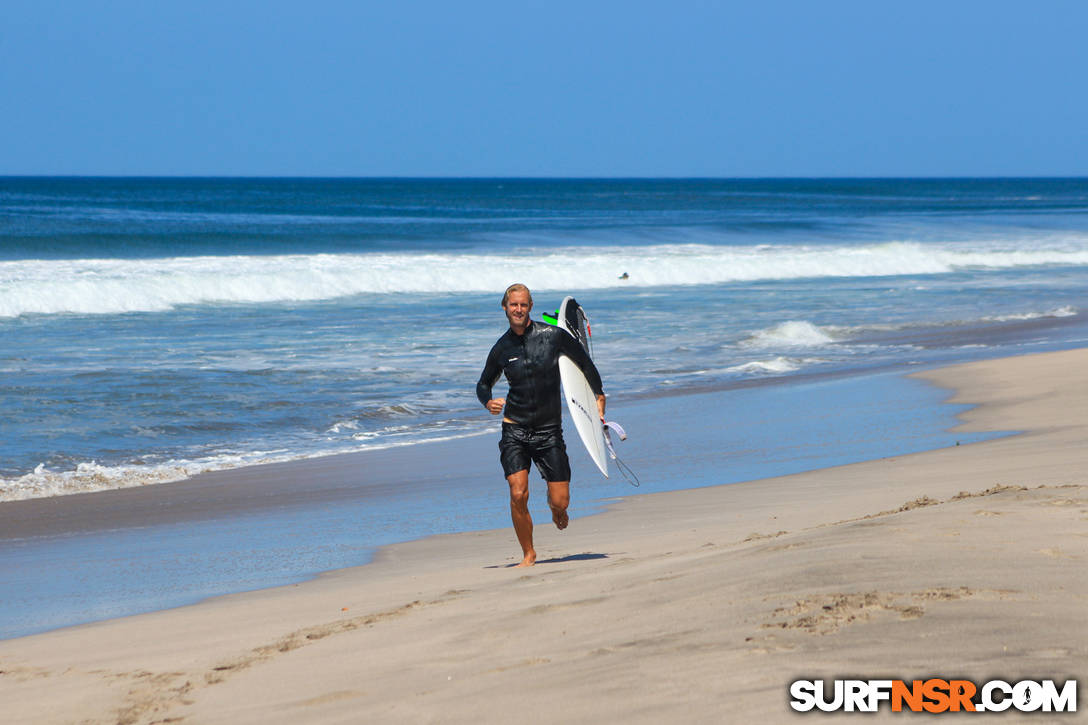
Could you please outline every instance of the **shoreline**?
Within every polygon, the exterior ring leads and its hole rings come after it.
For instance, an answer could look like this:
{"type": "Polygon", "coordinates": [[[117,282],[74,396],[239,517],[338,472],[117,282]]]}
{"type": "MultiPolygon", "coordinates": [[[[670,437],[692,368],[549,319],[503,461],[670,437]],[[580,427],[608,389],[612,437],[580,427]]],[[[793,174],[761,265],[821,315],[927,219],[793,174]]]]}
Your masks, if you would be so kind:
{"type": "MultiPolygon", "coordinates": [[[[396,448],[208,473],[180,483],[0,504],[0,584],[14,593],[0,604],[0,640],[91,622],[194,604],[212,597],[309,581],[323,572],[366,564],[382,546],[448,533],[508,529],[503,483],[495,474],[493,436],[433,443],[420,450],[396,448]]],[[[624,496],[729,484],[943,447],[991,434],[946,434],[957,408],[943,403],[946,393],[923,382],[911,380],[899,371],[710,393],[683,399],[684,408],[724,411],[719,423],[707,426],[702,416],[675,416],[677,399],[643,401],[615,408],[631,436],[619,453],[644,477],[642,488],[628,487],[616,474],[608,481],[572,450],[572,465],[577,483],[571,514],[575,521],[600,512],[624,496]]]]}
{"type": "MultiPolygon", "coordinates": [[[[996,353],[1006,357],[1008,352],[989,348],[1017,339],[1028,348],[1018,355],[1072,349],[1071,345],[1082,345],[1085,338],[1026,343],[1026,336],[1033,334],[1052,335],[1060,331],[1086,326],[1084,320],[1072,315],[1067,317],[1046,317],[1005,321],[995,328],[958,328],[954,331],[939,330],[923,335],[878,338],[884,344],[896,341],[926,347],[935,340],[955,334],[961,345],[958,354],[944,358],[905,362],[882,361],[874,364],[841,366],[825,370],[818,366],[782,375],[758,376],[711,382],[678,381],[670,386],[627,393],[615,403],[631,406],[655,401],[732,392],[802,386],[815,383],[898,373],[909,378],[913,369],[926,369],[988,359],[996,353]],[[980,345],[980,352],[973,354],[963,352],[974,344],[980,345]]],[[[423,446],[489,435],[492,431],[485,429],[453,432],[435,439],[379,444],[373,448],[315,453],[272,455],[269,460],[225,464],[200,460],[178,460],[136,471],[139,467],[124,463],[107,464],[100,472],[55,471],[47,470],[42,475],[63,479],[70,477],[79,485],[48,493],[36,493],[0,498],[0,507],[20,502],[177,484],[209,476],[230,476],[231,472],[271,466],[307,465],[311,461],[349,456],[366,456],[378,451],[423,446]],[[116,476],[136,476],[128,483],[117,483],[116,476]],[[183,469],[200,471],[186,475],[179,472],[183,469]],[[137,472],[119,473],[131,468],[137,472]]],[[[18,490],[27,485],[19,482],[36,474],[25,471],[10,479],[18,490]]],[[[98,463],[86,460],[94,470],[98,463]]]]}
{"type": "Polygon", "coordinates": [[[512,544],[506,528],[444,535],[383,547],[369,565],[328,572],[306,583],[219,597],[193,605],[0,641],[0,693],[17,719],[63,723],[78,718],[147,722],[178,716],[197,722],[337,721],[358,716],[397,721],[475,721],[481,700],[496,708],[530,706],[545,714],[557,688],[564,693],[564,712],[578,720],[622,717],[646,723],[683,711],[698,721],[719,720],[722,713],[788,720],[787,683],[800,676],[861,676],[1082,677],[1088,656],[1087,587],[1075,574],[1088,555],[1085,421],[1077,419],[1088,399],[1081,371],[1088,369],[1088,349],[971,362],[912,375],[955,391],[947,402],[974,404],[956,430],[1019,430],[1016,436],[737,484],[622,497],[603,514],[579,519],[563,534],[538,525],[538,565],[529,571],[508,569],[512,544]],[[526,694],[519,685],[531,673],[533,688],[526,694]]]}
{"type": "MultiPolygon", "coordinates": [[[[388,469],[404,451],[418,448],[442,450],[466,445],[490,450],[496,429],[396,445],[205,470],[181,479],[119,487],[73,491],[52,495],[0,500],[0,541],[32,536],[66,534],[135,525],[175,522],[211,516],[214,506],[203,505],[204,512],[190,509],[211,495],[226,516],[233,515],[246,494],[229,488],[257,480],[271,483],[270,496],[301,497],[301,492],[291,489],[284,479],[307,474],[322,482],[334,477],[333,471],[371,461],[380,469],[388,469]],[[162,496],[166,503],[142,499],[162,496]],[[71,501],[80,501],[81,507],[70,506],[71,501]],[[3,515],[14,510],[17,515],[3,515]]],[[[647,402],[776,388],[791,389],[811,384],[845,382],[883,376],[925,379],[925,370],[944,369],[947,365],[883,364],[869,368],[845,369],[736,381],[729,383],[637,393],[623,397],[618,404],[629,406],[647,402]]],[[[263,503],[249,498],[243,511],[261,510],[263,503]]],[[[279,501],[264,502],[264,508],[283,506],[279,501]]],[[[1068,350],[1063,348],[1023,354],[1030,355],[1068,350]]],[[[773,476],[763,476],[734,482],[754,481],[773,476]]],[[[970,359],[952,364],[967,364],[981,360],[970,359]]],[[[635,488],[623,495],[642,495],[635,488]]],[[[955,401],[945,400],[938,404],[942,408],[955,401]]]]}

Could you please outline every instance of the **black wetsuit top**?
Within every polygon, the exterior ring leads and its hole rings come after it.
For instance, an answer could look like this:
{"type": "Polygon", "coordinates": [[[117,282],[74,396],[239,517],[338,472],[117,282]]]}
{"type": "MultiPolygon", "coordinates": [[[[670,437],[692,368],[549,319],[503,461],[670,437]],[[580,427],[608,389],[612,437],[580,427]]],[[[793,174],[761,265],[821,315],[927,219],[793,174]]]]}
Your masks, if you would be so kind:
{"type": "Polygon", "coordinates": [[[583,347],[574,337],[561,328],[543,323],[530,321],[524,335],[517,335],[510,329],[496,342],[489,354],[476,388],[477,396],[484,405],[492,398],[492,388],[503,373],[510,384],[503,415],[518,424],[534,429],[560,425],[562,417],[558,358],[561,353],[566,355],[582,370],[595,394],[603,395],[603,387],[599,373],[583,347]]]}

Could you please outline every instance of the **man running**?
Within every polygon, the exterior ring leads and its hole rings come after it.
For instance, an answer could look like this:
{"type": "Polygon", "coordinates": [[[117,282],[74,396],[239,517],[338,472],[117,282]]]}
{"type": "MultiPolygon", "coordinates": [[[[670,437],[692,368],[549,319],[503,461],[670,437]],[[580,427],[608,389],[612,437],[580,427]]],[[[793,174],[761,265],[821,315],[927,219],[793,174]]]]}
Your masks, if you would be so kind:
{"type": "Polygon", "coordinates": [[[512,524],[524,554],[520,567],[532,566],[537,558],[533,543],[533,523],[528,507],[530,461],[535,462],[548,487],[548,501],[554,524],[562,531],[568,523],[570,468],[561,429],[561,399],[558,360],[560,354],[566,355],[582,370],[596,396],[599,415],[604,419],[605,399],[600,375],[586,351],[570,334],[558,327],[531,321],[530,314],[533,304],[530,290],[524,284],[512,284],[504,293],[502,303],[510,328],[492,347],[477,385],[477,397],[490,413],[503,416],[500,459],[509,486],[512,524]],[[509,385],[507,398],[492,398],[492,388],[504,373],[509,385]]]}

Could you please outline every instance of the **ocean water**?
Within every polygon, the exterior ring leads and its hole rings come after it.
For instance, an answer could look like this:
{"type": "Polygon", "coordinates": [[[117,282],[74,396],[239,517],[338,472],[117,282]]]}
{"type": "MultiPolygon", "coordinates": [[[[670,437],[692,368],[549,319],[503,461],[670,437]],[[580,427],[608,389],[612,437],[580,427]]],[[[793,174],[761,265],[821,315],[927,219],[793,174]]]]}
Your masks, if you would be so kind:
{"type": "Polygon", "coordinates": [[[330,481],[277,506],[132,528],[0,537],[0,638],[107,617],[190,603],[206,596],[298,581],[322,570],[364,563],[380,545],[433,534],[509,525],[495,451],[496,422],[476,401],[473,389],[488,349],[507,326],[498,303],[505,285],[519,280],[533,288],[537,317],[573,293],[589,312],[611,414],[631,433],[619,452],[643,479],[641,489],[601,477],[574,451],[575,518],[595,511],[617,496],[747,480],[981,439],[947,432],[961,408],[943,404],[946,393],[902,376],[913,369],[967,360],[1081,346],[1088,344],[1088,179],[912,180],[510,180],[78,179],[0,178],[0,502],[169,482],[256,463],[285,463],[339,453],[364,451],[357,477],[330,481]],[[419,470],[403,471],[402,446],[414,446],[419,470]]]}
{"type": "Polygon", "coordinates": [[[763,180],[759,181],[148,179],[3,179],[0,184],[0,494],[0,501],[170,481],[201,471],[478,434],[490,425],[471,392],[487,349],[504,328],[498,295],[513,280],[533,288],[537,315],[573,293],[590,312],[598,360],[611,394],[628,399],[826,374],[844,374],[1082,344],[1088,283],[1088,180],[763,180]]]}
{"type": "MultiPolygon", "coordinates": [[[[368,563],[380,546],[434,535],[510,527],[507,494],[497,459],[497,430],[488,435],[434,442],[412,448],[369,451],[351,456],[281,464],[273,477],[264,466],[246,469],[247,481],[259,480],[263,487],[238,506],[215,485],[231,474],[217,471],[198,478],[203,505],[196,513],[177,499],[158,499],[155,512],[169,512],[125,526],[113,520],[84,529],[49,520],[7,531],[0,516],[0,640],[91,621],[190,604],[211,596],[300,582],[320,572],[368,563]]],[[[964,406],[941,405],[948,392],[891,371],[631,400],[616,405],[630,438],[618,446],[623,459],[641,479],[641,487],[631,488],[612,466],[612,478],[603,479],[585,453],[572,450],[572,521],[594,514],[629,494],[650,493],[738,482],[980,440],[989,434],[947,434],[944,429],[964,406]]],[[[507,544],[482,551],[479,567],[503,567],[521,560],[512,531],[507,544]]],[[[566,555],[563,538],[548,525],[536,539],[543,562],[566,555]]],[[[549,521],[545,489],[532,475],[530,507],[538,523],[549,521]]],[[[622,538],[596,540],[589,554],[612,557],[628,545],[622,538]]]]}

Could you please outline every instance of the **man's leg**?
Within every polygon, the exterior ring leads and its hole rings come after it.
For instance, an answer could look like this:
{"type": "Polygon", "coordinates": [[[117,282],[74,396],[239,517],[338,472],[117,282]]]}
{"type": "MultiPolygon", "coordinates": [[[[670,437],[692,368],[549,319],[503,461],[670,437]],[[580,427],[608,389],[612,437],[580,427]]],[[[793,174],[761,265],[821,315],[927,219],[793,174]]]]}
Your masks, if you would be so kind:
{"type": "Polygon", "coordinates": [[[563,530],[567,527],[569,520],[567,512],[570,498],[569,493],[569,481],[559,481],[557,482],[548,482],[548,500],[552,513],[553,521],[559,530],[563,530]]]}
{"type": "Polygon", "coordinates": [[[524,558],[518,566],[525,567],[534,565],[536,558],[536,553],[533,547],[533,524],[528,505],[529,493],[528,478],[529,470],[523,469],[506,477],[510,488],[510,498],[511,518],[516,535],[523,552],[524,558]]]}

